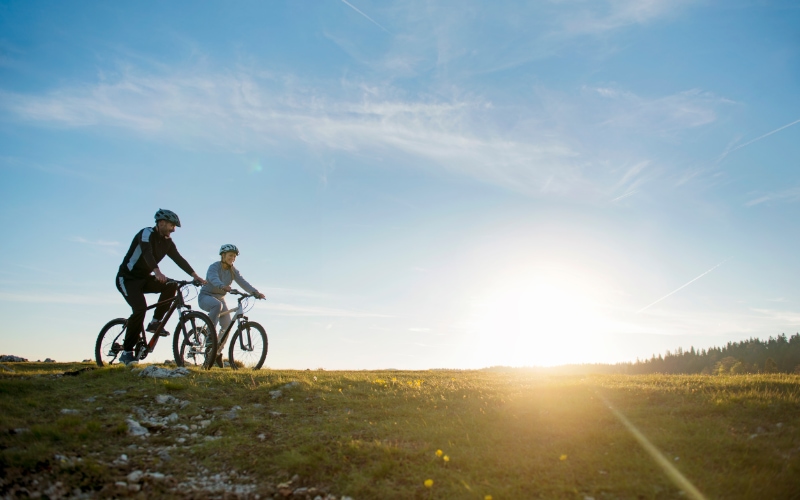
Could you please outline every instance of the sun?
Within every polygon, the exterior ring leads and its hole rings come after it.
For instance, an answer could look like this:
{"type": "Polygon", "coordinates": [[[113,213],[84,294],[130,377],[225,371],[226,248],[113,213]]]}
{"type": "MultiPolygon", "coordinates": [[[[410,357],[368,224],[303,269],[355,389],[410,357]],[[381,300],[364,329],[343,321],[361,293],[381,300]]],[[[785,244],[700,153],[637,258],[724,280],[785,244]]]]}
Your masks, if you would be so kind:
{"type": "Polygon", "coordinates": [[[519,269],[499,279],[473,304],[470,314],[470,327],[481,340],[482,347],[475,352],[477,364],[515,366],[548,366],[573,363],[590,362],[596,355],[597,340],[608,328],[608,320],[604,317],[598,295],[602,289],[591,275],[575,269],[551,264],[519,269]]]}

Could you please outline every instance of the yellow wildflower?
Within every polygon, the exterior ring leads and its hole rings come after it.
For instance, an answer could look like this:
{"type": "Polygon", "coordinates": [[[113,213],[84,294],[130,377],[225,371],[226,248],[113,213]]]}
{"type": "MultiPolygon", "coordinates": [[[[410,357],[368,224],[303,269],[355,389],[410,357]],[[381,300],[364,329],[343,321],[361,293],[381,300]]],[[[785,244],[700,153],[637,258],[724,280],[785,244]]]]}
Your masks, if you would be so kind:
{"type": "Polygon", "coordinates": [[[444,461],[445,462],[449,462],[450,459],[448,455],[444,455],[443,459],[444,461]]]}
{"type": "Polygon", "coordinates": [[[566,454],[562,454],[559,459],[561,460],[559,461],[563,461],[567,460],[567,456],[566,454]]]}
{"type": "Polygon", "coordinates": [[[484,500],[493,500],[491,495],[485,495],[484,500]]]}
{"type": "Polygon", "coordinates": [[[443,454],[443,453],[441,449],[437,449],[437,451],[435,453],[437,457],[441,457],[443,454]]]}
{"type": "Polygon", "coordinates": [[[433,480],[432,479],[428,479],[424,481],[424,486],[428,488],[431,488],[433,484],[433,480]]]}

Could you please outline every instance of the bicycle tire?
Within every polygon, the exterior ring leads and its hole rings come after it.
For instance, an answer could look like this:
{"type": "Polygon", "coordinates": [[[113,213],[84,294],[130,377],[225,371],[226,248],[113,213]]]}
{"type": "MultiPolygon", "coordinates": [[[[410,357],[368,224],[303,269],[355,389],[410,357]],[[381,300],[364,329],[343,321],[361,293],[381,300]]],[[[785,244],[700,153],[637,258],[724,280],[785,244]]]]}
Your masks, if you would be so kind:
{"type": "Polygon", "coordinates": [[[252,369],[256,370],[262,367],[268,352],[268,340],[267,335],[264,329],[260,324],[248,321],[242,324],[233,336],[230,342],[228,354],[228,360],[232,369],[238,369],[237,362],[242,363],[242,368],[252,369]]]}
{"type": "Polygon", "coordinates": [[[210,369],[215,360],[217,351],[217,338],[214,326],[207,315],[196,311],[192,311],[182,316],[179,321],[174,333],[173,344],[173,354],[177,366],[199,366],[205,369],[210,369]],[[197,348],[204,345],[203,349],[197,348]]]}
{"type": "Polygon", "coordinates": [[[126,332],[127,318],[118,318],[108,322],[101,330],[97,337],[95,349],[95,361],[98,366],[113,365],[123,350],[123,345],[126,332]]]}

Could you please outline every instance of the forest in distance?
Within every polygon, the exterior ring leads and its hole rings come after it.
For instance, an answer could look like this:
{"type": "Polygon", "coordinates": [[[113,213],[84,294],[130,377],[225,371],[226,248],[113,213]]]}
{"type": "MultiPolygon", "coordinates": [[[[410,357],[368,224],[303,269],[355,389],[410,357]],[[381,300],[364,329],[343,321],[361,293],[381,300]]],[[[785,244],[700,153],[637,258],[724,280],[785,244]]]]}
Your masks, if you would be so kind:
{"type": "MultiPolygon", "coordinates": [[[[691,374],[726,375],[769,373],[800,374],[800,334],[796,333],[790,337],[783,334],[765,340],[754,338],[737,342],[728,342],[725,346],[698,350],[692,347],[688,350],[678,349],[674,351],[666,351],[664,355],[654,355],[648,359],[612,364],[577,364],[531,369],[552,374],[585,374],[594,373],[617,374],[691,374]]],[[[505,367],[492,367],[488,370],[500,370],[511,369],[505,367]]]]}

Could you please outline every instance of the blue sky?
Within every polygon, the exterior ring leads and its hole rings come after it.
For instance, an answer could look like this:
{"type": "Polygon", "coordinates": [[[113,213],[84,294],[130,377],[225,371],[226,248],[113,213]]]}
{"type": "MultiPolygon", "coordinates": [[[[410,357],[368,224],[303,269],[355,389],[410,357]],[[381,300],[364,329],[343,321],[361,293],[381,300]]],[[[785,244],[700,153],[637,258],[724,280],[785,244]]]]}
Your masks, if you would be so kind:
{"type": "MultiPolygon", "coordinates": [[[[794,2],[652,0],[500,2],[330,1],[313,2],[0,2],[0,215],[6,235],[0,242],[1,351],[34,359],[78,360],[91,357],[97,332],[107,320],[130,313],[112,281],[130,241],[160,207],[176,211],[184,224],[173,236],[181,252],[203,276],[223,243],[236,243],[242,252],[237,264],[243,275],[268,296],[249,314],[270,333],[269,367],[347,369],[513,366],[626,361],[680,347],[703,348],[752,337],[765,337],[800,331],[800,268],[797,214],[800,197],[800,7],[794,2]]],[[[161,342],[155,359],[172,357],[168,342],[161,342]]],[[[161,269],[179,279],[183,273],[166,260],[161,269]]]]}

